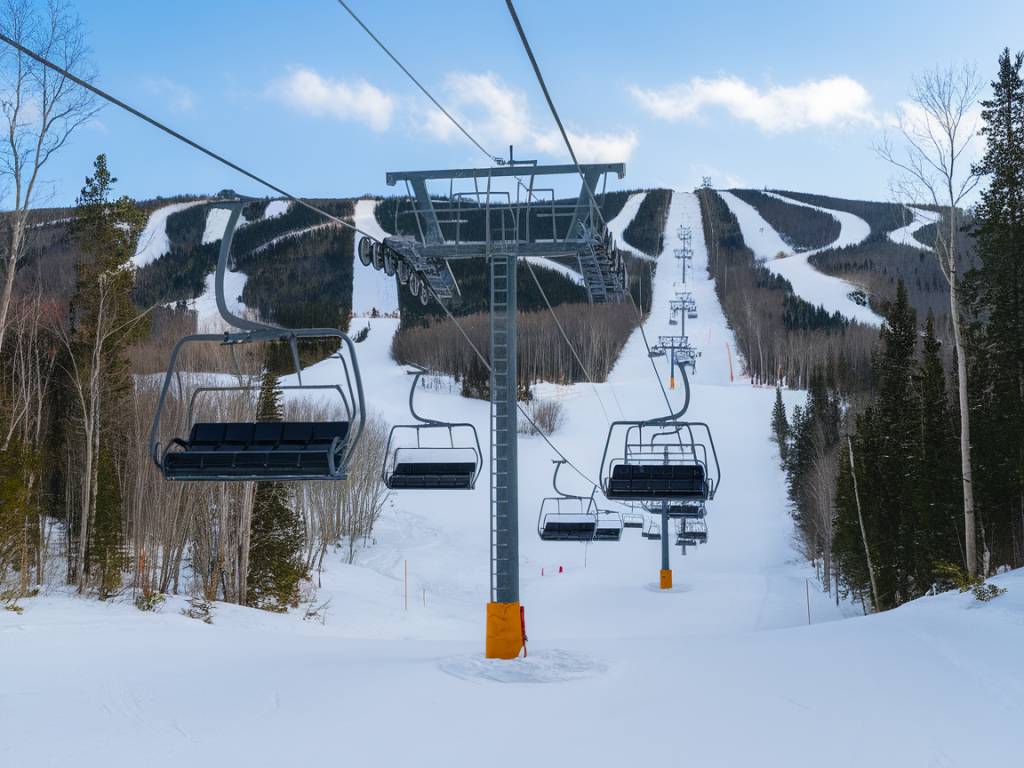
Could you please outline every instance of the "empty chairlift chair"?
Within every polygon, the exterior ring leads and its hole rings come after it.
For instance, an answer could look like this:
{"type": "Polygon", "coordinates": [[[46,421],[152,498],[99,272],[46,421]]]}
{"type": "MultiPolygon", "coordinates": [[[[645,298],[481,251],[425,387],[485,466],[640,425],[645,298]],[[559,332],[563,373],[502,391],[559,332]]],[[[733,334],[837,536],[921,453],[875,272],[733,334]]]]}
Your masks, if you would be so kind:
{"type": "Polygon", "coordinates": [[[642,529],[644,524],[644,517],[642,513],[636,512],[622,512],[623,528],[629,528],[642,529]]]}
{"type": "Polygon", "coordinates": [[[414,409],[414,398],[417,386],[426,369],[416,368],[409,396],[409,410],[416,423],[395,426],[390,431],[382,475],[383,481],[390,490],[468,490],[474,488],[482,466],[482,454],[476,430],[471,424],[446,422],[422,417],[414,409]]]}
{"type": "Polygon", "coordinates": [[[593,496],[583,497],[562,493],[557,486],[557,474],[565,460],[555,460],[553,483],[554,490],[558,495],[543,499],[538,518],[538,536],[545,541],[568,541],[587,542],[595,540],[598,528],[599,516],[593,496]]]}
{"type": "Polygon", "coordinates": [[[624,525],[623,517],[619,512],[611,510],[599,510],[594,539],[596,541],[620,541],[622,536],[624,525]]]}
{"type": "MultiPolygon", "coordinates": [[[[153,461],[166,479],[194,481],[313,480],[345,480],[348,461],[361,436],[365,419],[365,407],[358,363],[352,341],[342,331],[327,328],[295,329],[279,328],[234,316],[225,306],[223,284],[231,242],[244,201],[228,201],[231,215],[222,241],[216,276],[216,299],[221,318],[234,329],[218,334],[196,334],[184,337],[175,345],[164,380],[150,434],[150,448],[153,461]],[[325,394],[336,401],[331,419],[323,421],[256,421],[254,414],[257,396],[260,391],[259,372],[243,375],[237,352],[276,345],[290,351],[295,373],[278,386],[287,399],[304,391],[322,400],[325,394]],[[191,386],[200,376],[178,368],[182,350],[195,346],[214,347],[226,353],[224,362],[233,364],[235,385],[191,386]],[[299,343],[314,342],[314,351],[322,354],[325,343],[338,345],[320,365],[320,382],[327,378],[329,383],[303,384],[299,343]],[[184,412],[183,424],[168,439],[166,432],[168,425],[161,423],[166,412],[171,410],[172,385],[176,383],[177,413],[184,412]],[[228,410],[254,413],[252,419],[226,418],[224,414],[228,410]],[[210,418],[198,418],[200,413],[212,414],[210,418]]],[[[251,356],[262,364],[265,353],[251,356]]],[[[209,382],[211,375],[202,374],[203,381],[209,382]]]]}
{"type": "Polygon", "coordinates": [[[687,398],[681,410],[666,417],[640,421],[615,421],[610,428],[601,464],[602,491],[609,500],[652,503],[662,501],[672,504],[700,503],[713,498],[718,486],[720,474],[714,443],[708,425],[702,422],[689,422],[681,419],[689,405],[689,386],[685,363],[677,361],[682,377],[687,398]]]}
{"type": "Polygon", "coordinates": [[[660,541],[661,537],[661,524],[653,519],[649,519],[646,523],[641,535],[648,540],[660,541]]]}

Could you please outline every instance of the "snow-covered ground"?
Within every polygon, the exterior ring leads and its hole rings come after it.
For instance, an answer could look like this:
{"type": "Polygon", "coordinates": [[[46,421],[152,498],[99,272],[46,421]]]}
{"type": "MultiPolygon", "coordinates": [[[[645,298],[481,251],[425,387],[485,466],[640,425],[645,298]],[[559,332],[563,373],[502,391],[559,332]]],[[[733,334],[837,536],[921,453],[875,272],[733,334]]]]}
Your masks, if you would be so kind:
{"type": "Polygon", "coordinates": [[[649,255],[635,248],[625,241],[623,233],[635,217],[643,200],[647,197],[647,192],[638,192],[630,195],[620,212],[606,224],[614,237],[617,245],[622,250],[640,259],[648,261],[654,261],[649,255]]]}
{"type": "MultiPolygon", "coordinates": [[[[356,255],[353,267],[354,271],[352,309],[353,315],[368,315],[375,309],[382,314],[392,314],[398,311],[397,281],[395,277],[389,277],[370,266],[364,266],[356,255]]],[[[355,203],[354,224],[359,230],[381,241],[390,234],[381,228],[374,214],[378,201],[373,199],[360,199],[355,203]]],[[[355,237],[358,245],[359,234],[355,237]]]]}
{"type": "Polygon", "coordinates": [[[152,212],[140,236],[133,264],[137,267],[142,267],[166,254],[170,248],[170,244],[166,231],[167,218],[172,214],[207,202],[206,199],[186,202],[170,204],[159,208],[152,212]]]}
{"type": "Polygon", "coordinates": [[[810,205],[778,195],[765,193],[791,204],[811,208],[827,213],[841,222],[840,236],[826,247],[797,253],[781,237],[755,208],[728,191],[717,190],[739,222],[745,242],[773,273],[783,276],[790,282],[796,295],[815,305],[821,305],[829,312],[839,312],[846,317],[865,324],[879,326],[883,320],[870,307],[859,304],[850,297],[851,292],[859,290],[857,286],[845,280],[820,272],[809,261],[809,257],[828,248],[849,246],[863,241],[870,233],[870,226],[860,218],[848,213],[810,205]]]}
{"type": "MultiPolygon", "coordinates": [[[[925,599],[885,615],[842,619],[859,611],[847,602],[837,607],[813,582],[814,573],[795,552],[782,475],[768,432],[774,392],[729,375],[732,338],[706,275],[706,253],[696,197],[678,192],[672,201],[646,334],[669,333],[668,305],[678,273],[672,234],[683,223],[693,230],[694,267],[690,282],[700,314],[685,330],[703,353],[695,378],[690,416],[711,423],[723,469],[721,490],[709,508],[709,542],[681,557],[673,546],[674,590],[657,590],[660,547],[629,529],[620,543],[542,543],[536,536],[536,510],[550,487],[552,453],[539,438],[521,437],[520,520],[522,596],[530,639],[528,658],[510,662],[483,661],[484,606],[488,598],[488,490],[485,478],[473,492],[397,492],[356,566],[332,556],[317,600],[330,602],[324,624],[218,604],[212,626],[180,616],[183,600],[174,598],[157,614],[141,613],[125,602],[106,604],[55,594],[24,601],[24,615],[0,612],[0,766],[176,766],[184,764],[270,766],[333,762],[378,766],[607,766],[640,765],[759,766],[962,766],[1011,764],[1021,746],[1019,726],[1024,689],[1024,573],[997,578],[1010,592],[985,606],[962,594],[925,599]],[[409,606],[403,609],[403,562],[409,563],[409,606]]],[[[598,395],[612,418],[649,416],[666,410],[639,333],[634,333],[607,383],[560,388],[567,419],[553,441],[591,477],[596,477],[607,424],[598,395]]],[[[389,357],[397,319],[355,319],[353,332],[367,323],[371,333],[357,348],[371,407],[392,422],[403,420],[409,377],[389,357]]],[[[416,401],[422,414],[477,423],[486,452],[487,404],[427,390],[416,401]]],[[[564,472],[565,487],[589,493],[586,481],[564,472]]],[[[312,382],[328,370],[322,364],[303,378],[312,382]]]]}
{"type": "Polygon", "coordinates": [[[914,217],[912,222],[904,226],[891,231],[887,233],[888,238],[895,243],[906,245],[921,250],[934,250],[914,237],[914,233],[925,226],[936,222],[941,218],[938,212],[912,206],[903,206],[911,211],[914,217]]]}

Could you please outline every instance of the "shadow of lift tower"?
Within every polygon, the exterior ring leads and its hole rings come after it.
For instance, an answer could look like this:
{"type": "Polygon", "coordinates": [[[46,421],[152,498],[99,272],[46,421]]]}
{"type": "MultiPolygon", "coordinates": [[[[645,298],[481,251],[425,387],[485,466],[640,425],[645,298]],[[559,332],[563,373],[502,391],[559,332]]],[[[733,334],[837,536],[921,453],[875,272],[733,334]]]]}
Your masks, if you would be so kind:
{"type": "Polygon", "coordinates": [[[400,172],[390,172],[385,176],[389,187],[404,182],[412,209],[404,213],[415,221],[415,233],[385,237],[382,257],[373,261],[375,266],[387,263],[410,288],[429,293],[448,313],[458,301],[459,290],[449,265],[453,260],[482,259],[488,263],[490,276],[490,493],[491,539],[490,601],[486,612],[486,657],[516,659],[525,644],[525,621],[519,593],[517,430],[517,262],[527,257],[571,259],[582,276],[591,303],[620,302],[627,296],[624,261],[594,204],[612,172],[621,180],[626,172],[624,163],[537,166],[536,161],[515,160],[494,167],[400,172]],[[567,175],[581,180],[577,199],[558,202],[554,186],[537,186],[538,180],[567,175]],[[447,187],[440,193],[430,194],[428,182],[447,187]]]}

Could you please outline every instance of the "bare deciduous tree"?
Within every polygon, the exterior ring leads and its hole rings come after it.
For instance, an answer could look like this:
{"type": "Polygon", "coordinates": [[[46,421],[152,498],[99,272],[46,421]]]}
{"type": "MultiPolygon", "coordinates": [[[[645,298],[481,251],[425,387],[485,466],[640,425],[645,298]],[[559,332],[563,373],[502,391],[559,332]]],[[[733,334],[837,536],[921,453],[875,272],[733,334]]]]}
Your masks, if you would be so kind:
{"type": "MultiPolygon", "coordinates": [[[[49,161],[67,142],[73,132],[93,117],[100,107],[89,92],[14,49],[4,46],[0,53],[0,109],[3,115],[3,138],[0,144],[0,172],[11,209],[1,236],[3,282],[0,288],[0,352],[3,347],[17,266],[26,249],[30,208],[37,204],[42,181],[40,175],[49,161]]],[[[6,0],[0,8],[0,27],[7,36],[87,80],[92,76],[88,50],[81,21],[63,0],[48,0],[44,3],[27,0],[6,0]]]]}
{"type": "Polygon", "coordinates": [[[962,257],[957,242],[963,204],[978,183],[980,177],[972,170],[971,155],[977,132],[976,104],[982,83],[972,67],[935,68],[916,79],[909,103],[898,120],[899,144],[886,137],[877,149],[879,155],[899,171],[896,187],[908,202],[928,202],[944,212],[944,219],[936,228],[935,252],[949,287],[950,317],[956,354],[960,425],[960,445],[965,526],[965,555],[967,571],[972,578],[977,575],[978,566],[972,469],[967,363],[963,342],[959,301],[959,263],[962,257]]]}

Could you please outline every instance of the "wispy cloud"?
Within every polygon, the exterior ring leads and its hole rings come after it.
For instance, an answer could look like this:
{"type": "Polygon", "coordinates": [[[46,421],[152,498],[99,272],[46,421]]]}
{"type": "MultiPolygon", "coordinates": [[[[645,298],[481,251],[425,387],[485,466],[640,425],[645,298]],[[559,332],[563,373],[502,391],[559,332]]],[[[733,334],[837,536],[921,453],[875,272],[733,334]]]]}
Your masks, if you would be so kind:
{"type": "Polygon", "coordinates": [[[708,107],[723,108],[737,119],[753,123],[767,133],[781,133],[813,128],[840,126],[858,123],[878,125],[880,121],[872,108],[870,94],[864,86],[849,77],[839,76],[820,80],[808,81],[792,86],[775,86],[761,90],[736,77],[722,77],[714,79],[692,78],[689,82],[676,84],[660,89],[646,89],[634,86],[629,89],[641,107],[656,117],[670,121],[679,121],[696,118],[708,107]]]}
{"type": "Polygon", "coordinates": [[[386,131],[391,125],[396,106],[396,98],[361,79],[349,81],[336,80],[323,76],[309,68],[296,68],[283,77],[272,81],[267,88],[268,95],[295,110],[314,116],[327,116],[338,120],[362,122],[375,131],[386,131]]]}
{"type": "Polygon", "coordinates": [[[147,91],[164,99],[167,105],[171,110],[179,112],[191,112],[195,106],[195,98],[193,93],[190,89],[167,78],[147,79],[145,86],[147,91]]]}
{"type": "MultiPolygon", "coordinates": [[[[556,129],[541,128],[531,113],[527,96],[523,92],[508,85],[493,73],[452,72],[444,80],[442,102],[476,139],[493,151],[503,149],[511,143],[520,151],[540,153],[551,156],[564,156],[566,152],[561,136],[556,129]]],[[[570,139],[581,162],[624,161],[629,159],[638,142],[636,132],[631,130],[595,133],[577,130],[569,130],[570,139]]],[[[451,141],[459,138],[459,132],[449,120],[431,106],[418,123],[423,130],[441,140],[451,141]]]]}

